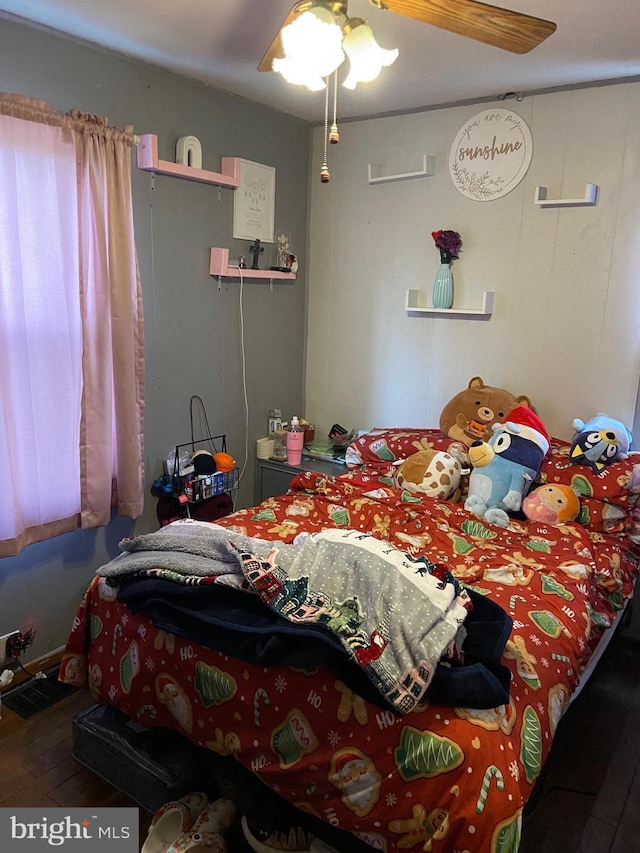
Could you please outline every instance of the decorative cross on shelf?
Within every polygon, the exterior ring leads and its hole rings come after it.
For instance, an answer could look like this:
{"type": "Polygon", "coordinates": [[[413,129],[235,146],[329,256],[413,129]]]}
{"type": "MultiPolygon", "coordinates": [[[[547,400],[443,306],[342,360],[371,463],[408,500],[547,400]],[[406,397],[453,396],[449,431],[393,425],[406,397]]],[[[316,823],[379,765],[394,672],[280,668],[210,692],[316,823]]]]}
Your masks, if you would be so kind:
{"type": "Polygon", "coordinates": [[[260,239],[256,238],[253,244],[249,248],[253,255],[253,261],[251,269],[255,270],[259,270],[259,263],[258,263],[260,254],[264,252],[264,248],[261,244],[260,239]]]}

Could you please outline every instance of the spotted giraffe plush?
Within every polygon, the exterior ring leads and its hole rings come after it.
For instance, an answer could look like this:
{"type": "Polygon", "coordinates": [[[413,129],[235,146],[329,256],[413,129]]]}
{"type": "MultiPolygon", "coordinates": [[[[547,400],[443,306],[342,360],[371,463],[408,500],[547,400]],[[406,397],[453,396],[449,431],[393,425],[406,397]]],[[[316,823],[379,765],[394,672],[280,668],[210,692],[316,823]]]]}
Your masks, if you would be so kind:
{"type": "Polygon", "coordinates": [[[462,467],[459,460],[449,453],[443,451],[427,450],[421,450],[410,456],[399,465],[394,473],[394,479],[397,486],[406,491],[444,500],[450,499],[459,488],[462,471],[462,467]]]}

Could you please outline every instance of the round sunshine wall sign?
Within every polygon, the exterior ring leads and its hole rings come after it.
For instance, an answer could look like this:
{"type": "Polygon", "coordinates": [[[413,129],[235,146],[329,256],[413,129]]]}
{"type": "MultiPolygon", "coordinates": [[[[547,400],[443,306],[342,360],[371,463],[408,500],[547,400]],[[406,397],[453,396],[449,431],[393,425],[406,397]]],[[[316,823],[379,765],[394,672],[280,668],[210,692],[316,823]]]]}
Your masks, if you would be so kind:
{"type": "Polygon", "coordinates": [[[489,201],[502,197],[515,188],[526,174],[531,160],[533,147],[530,129],[522,117],[510,110],[496,109],[478,113],[465,123],[458,133],[450,149],[449,164],[451,177],[456,188],[464,195],[476,201],[489,201]]]}

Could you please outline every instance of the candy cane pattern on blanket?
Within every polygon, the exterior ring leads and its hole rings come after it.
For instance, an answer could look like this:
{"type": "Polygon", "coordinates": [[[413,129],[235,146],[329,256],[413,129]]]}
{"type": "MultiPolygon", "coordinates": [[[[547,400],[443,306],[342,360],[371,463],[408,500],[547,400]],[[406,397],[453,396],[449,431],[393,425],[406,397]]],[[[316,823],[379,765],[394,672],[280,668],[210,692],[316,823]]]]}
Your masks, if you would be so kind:
{"type": "Polygon", "coordinates": [[[496,786],[498,791],[504,791],[504,778],[502,772],[494,765],[489,765],[486,770],[484,776],[482,786],[475,809],[477,813],[481,813],[484,809],[492,778],[496,777],[496,786]]]}
{"type": "Polygon", "coordinates": [[[112,655],[116,655],[116,648],[118,637],[122,636],[123,632],[122,627],[119,623],[114,626],[113,630],[112,647],[112,655]]]}
{"type": "Polygon", "coordinates": [[[571,666],[571,662],[570,658],[564,655],[560,655],[555,653],[551,653],[552,660],[563,662],[567,664],[567,668],[566,673],[569,676],[573,675],[573,670],[571,666]]]}
{"type": "Polygon", "coordinates": [[[257,729],[260,727],[260,699],[264,699],[265,705],[269,705],[270,701],[267,692],[262,688],[258,688],[255,693],[254,698],[254,723],[257,729]]]}
{"type": "Polygon", "coordinates": [[[524,598],[524,597],[520,595],[515,594],[510,597],[509,604],[510,609],[514,609],[516,601],[519,600],[525,603],[528,601],[524,598]]]}

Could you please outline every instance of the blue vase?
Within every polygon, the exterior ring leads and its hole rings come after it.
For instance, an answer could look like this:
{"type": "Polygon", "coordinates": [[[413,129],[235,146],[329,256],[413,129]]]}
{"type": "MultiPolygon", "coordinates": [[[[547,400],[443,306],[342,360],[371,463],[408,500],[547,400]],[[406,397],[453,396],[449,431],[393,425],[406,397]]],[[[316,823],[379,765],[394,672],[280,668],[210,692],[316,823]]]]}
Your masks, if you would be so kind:
{"type": "Polygon", "coordinates": [[[435,277],[433,288],[432,300],[434,308],[445,309],[451,308],[453,304],[453,279],[451,269],[449,263],[441,263],[435,277]]]}

